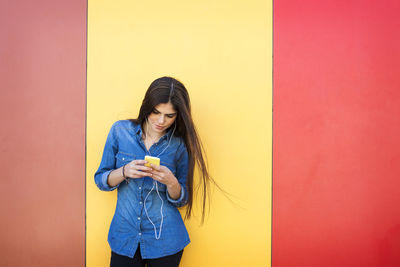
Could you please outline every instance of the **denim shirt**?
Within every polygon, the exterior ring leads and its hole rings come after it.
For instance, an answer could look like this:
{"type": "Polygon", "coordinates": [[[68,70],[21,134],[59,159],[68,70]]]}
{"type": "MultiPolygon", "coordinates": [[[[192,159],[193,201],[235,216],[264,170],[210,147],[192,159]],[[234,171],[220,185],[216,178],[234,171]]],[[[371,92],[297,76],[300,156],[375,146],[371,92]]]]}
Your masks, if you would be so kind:
{"type": "Polygon", "coordinates": [[[190,243],[189,236],[181,216],[177,208],[186,204],[188,199],[188,193],[186,185],[188,170],[188,154],[182,138],[172,136],[171,130],[147,150],[142,139],[142,131],[141,126],[128,120],[120,120],[113,124],[107,138],[101,162],[99,167],[95,174],[95,182],[99,189],[105,191],[111,191],[117,188],[118,192],[116,209],[109,229],[108,240],[111,250],[118,254],[133,258],[139,243],[142,258],[157,258],[177,253],[190,243]],[[124,181],[114,187],[110,187],[107,183],[108,176],[112,170],[119,168],[133,160],[143,160],[146,155],[160,157],[160,164],[168,167],[178,180],[181,186],[181,193],[179,199],[175,200],[170,197],[164,184],[157,182],[149,177],[130,179],[128,183],[124,181]],[[153,223],[157,229],[155,234],[153,223]],[[161,234],[160,227],[162,221],[161,234]]]}

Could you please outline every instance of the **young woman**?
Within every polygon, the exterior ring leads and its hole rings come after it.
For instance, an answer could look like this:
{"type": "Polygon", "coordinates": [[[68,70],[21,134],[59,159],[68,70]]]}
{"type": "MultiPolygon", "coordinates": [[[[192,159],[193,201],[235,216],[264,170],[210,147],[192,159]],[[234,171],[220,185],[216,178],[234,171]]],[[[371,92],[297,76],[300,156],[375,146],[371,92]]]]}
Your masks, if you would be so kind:
{"type": "Polygon", "coordinates": [[[188,92],[182,83],[172,77],[162,77],[154,81],[147,90],[137,119],[116,121],[112,126],[107,138],[100,166],[95,174],[95,183],[103,192],[118,189],[118,196],[116,209],[109,230],[108,241],[112,251],[110,267],[137,266],[178,266],[181,259],[184,247],[191,243],[181,216],[177,208],[187,205],[185,217],[189,218],[192,212],[193,198],[193,173],[196,164],[200,172],[200,182],[203,193],[203,201],[202,220],[204,215],[208,183],[211,179],[208,173],[203,155],[201,143],[192,120],[188,92]],[[160,158],[160,165],[152,164],[148,167],[145,155],[160,158]]]}

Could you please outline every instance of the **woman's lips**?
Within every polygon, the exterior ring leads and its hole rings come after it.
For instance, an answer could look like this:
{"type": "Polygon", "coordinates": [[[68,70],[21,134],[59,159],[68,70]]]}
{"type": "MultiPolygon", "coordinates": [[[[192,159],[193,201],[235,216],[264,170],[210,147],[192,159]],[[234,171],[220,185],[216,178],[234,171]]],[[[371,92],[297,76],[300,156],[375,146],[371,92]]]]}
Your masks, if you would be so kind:
{"type": "Polygon", "coordinates": [[[164,128],[164,127],[156,125],[155,124],[156,129],[161,130],[164,128]]]}

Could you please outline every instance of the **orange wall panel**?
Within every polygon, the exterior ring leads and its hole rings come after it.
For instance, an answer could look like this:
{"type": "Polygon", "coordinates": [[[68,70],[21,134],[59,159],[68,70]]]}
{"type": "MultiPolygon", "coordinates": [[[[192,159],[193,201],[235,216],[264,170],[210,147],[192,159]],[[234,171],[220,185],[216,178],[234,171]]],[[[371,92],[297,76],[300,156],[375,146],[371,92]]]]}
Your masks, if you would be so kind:
{"type": "Polygon", "coordinates": [[[357,1],[279,0],[274,2],[274,96],[273,201],[272,267],[347,266],[400,266],[400,164],[400,74],[400,30],[400,1],[357,1]]]}
{"type": "Polygon", "coordinates": [[[86,63],[86,1],[77,0],[49,1],[22,1],[3,1],[0,10],[0,81],[1,95],[0,99],[1,143],[0,163],[1,175],[0,200],[1,209],[0,232],[1,240],[0,244],[1,266],[85,266],[85,103],[86,63]]]}

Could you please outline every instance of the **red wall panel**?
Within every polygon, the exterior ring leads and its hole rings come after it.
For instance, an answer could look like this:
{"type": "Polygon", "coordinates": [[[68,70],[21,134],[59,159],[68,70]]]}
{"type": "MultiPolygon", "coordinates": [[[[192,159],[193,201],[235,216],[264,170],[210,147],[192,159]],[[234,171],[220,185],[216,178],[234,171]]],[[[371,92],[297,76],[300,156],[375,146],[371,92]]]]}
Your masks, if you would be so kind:
{"type": "Polygon", "coordinates": [[[0,8],[0,81],[1,95],[0,99],[1,143],[0,163],[1,175],[0,200],[1,209],[0,232],[0,266],[84,266],[85,250],[85,112],[86,50],[86,0],[39,1],[18,0],[20,1],[2,1],[0,8]]]}
{"type": "Polygon", "coordinates": [[[400,138],[400,2],[396,0],[386,1],[333,0],[329,1],[309,0],[304,1],[278,0],[274,2],[274,89],[273,204],[272,267],[306,266],[400,266],[400,138]]]}

